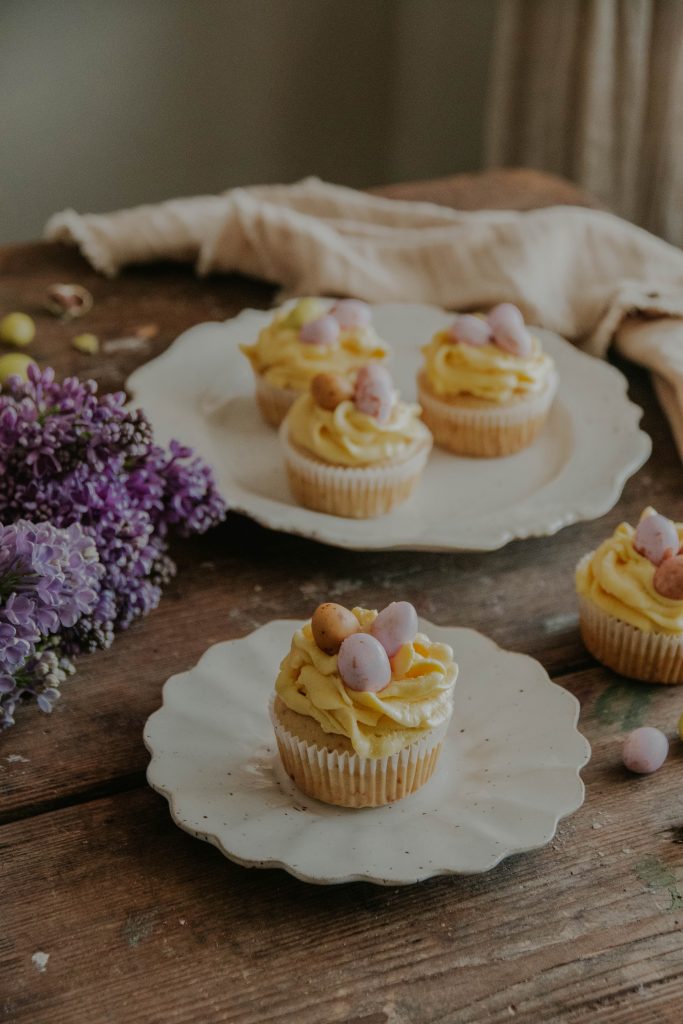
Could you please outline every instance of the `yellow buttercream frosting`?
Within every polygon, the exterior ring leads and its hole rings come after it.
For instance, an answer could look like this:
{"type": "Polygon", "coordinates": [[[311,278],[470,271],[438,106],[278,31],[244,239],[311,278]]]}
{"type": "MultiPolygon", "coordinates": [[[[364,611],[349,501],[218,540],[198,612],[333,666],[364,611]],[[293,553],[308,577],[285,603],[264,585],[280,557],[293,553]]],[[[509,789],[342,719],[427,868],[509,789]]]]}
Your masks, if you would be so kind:
{"type": "Polygon", "coordinates": [[[543,392],[551,376],[554,364],[550,356],[544,352],[538,339],[532,335],[532,350],[529,356],[522,357],[508,353],[493,343],[480,346],[455,341],[447,331],[439,331],[422,350],[425,357],[424,371],[431,390],[438,397],[454,397],[465,395],[503,404],[543,392]]]}
{"type": "MultiPolygon", "coordinates": [[[[683,633],[683,602],[664,597],[654,589],[655,566],[634,548],[635,529],[627,523],[620,523],[612,536],[606,540],[590,555],[583,558],[576,570],[576,588],[579,595],[589,599],[606,612],[620,620],[647,632],[657,632],[672,635],[683,633]]],[[[680,541],[683,545],[683,524],[676,525],[680,541]]],[[[655,511],[650,507],[644,511],[643,517],[655,511]]]]}
{"type": "MultiPolygon", "coordinates": [[[[419,632],[414,641],[403,645],[392,659],[392,679],[389,685],[378,693],[354,691],[345,687],[337,669],[337,655],[327,655],[316,646],[310,622],[294,633],[290,651],[282,662],[275,687],[277,693],[289,709],[316,720],[324,732],[347,737],[358,754],[365,757],[386,757],[398,751],[430,730],[447,722],[452,712],[453,692],[458,670],[450,646],[432,641],[419,632]]],[[[378,612],[355,607],[353,611],[363,631],[368,632],[378,612]]]]}
{"type": "Polygon", "coordinates": [[[305,391],[314,377],[321,372],[332,372],[345,375],[372,361],[382,361],[389,355],[389,349],[371,325],[351,330],[341,330],[338,340],[329,345],[304,344],[299,337],[299,329],[288,322],[288,309],[278,311],[272,322],[260,332],[254,345],[240,345],[241,350],[249,359],[253,369],[273,386],[298,391],[305,391]]]}
{"type": "Polygon", "coordinates": [[[383,424],[374,417],[359,411],[351,400],[342,401],[333,412],[320,407],[309,393],[299,397],[292,406],[286,420],[289,439],[299,447],[329,464],[351,467],[360,467],[403,461],[427,444],[431,444],[431,434],[420,418],[421,409],[418,405],[395,401],[389,419],[383,424]]]}

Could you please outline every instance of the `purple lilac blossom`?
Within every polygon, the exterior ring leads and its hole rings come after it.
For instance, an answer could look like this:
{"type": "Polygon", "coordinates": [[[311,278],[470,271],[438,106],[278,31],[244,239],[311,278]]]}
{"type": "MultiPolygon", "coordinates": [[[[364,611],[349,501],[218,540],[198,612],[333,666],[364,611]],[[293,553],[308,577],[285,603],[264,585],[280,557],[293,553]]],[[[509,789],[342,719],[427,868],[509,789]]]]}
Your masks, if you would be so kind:
{"type": "MultiPolygon", "coordinates": [[[[124,393],[98,395],[96,382],[70,378],[58,383],[51,369],[30,368],[28,383],[12,377],[0,394],[0,522],[12,523],[20,518],[65,529],[78,525],[98,556],[102,571],[93,605],[82,589],[65,599],[58,627],[62,654],[69,656],[110,646],[116,629],[123,629],[158,605],[164,587],[177,568],[167,552],[170,533],[186,536],[205,531],[225,517],[225,506],[216,489],[211,469],[189,449],[172,440],[167,451],[153,443],[151,427],[141,410],[126,409],[124,393]]],[[[56,623],[57,584],[47,579],[40,584],[43,600],[39,621],[27,615],[20,591],[0,598],[7,615],[0,622],[0,649],[17,665],[36,644],[35,629],[51,632],[56,623]]],[[[3,571],[0,540],[0,576],[3,571]]]]}

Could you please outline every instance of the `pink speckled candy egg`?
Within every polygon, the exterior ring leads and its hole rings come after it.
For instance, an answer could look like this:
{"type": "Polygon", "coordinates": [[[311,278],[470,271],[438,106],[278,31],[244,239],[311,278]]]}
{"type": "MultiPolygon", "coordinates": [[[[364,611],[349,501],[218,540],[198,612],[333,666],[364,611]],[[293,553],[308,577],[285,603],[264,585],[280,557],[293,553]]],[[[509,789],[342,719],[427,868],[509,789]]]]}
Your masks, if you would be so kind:
{"type": "Polygon", "coordinates": [[[391,680],[391,668],[386,651],[375,637],[366,633],[355,633],[342,641],[338,656],[338,669],[345,686],[356,691],[377,692],[385,688],[391,680]]]}
{"type": "Polygon", "coordinates": [[[642,518],[636,530],[633,543],[636,550],[655,565],[660,565],[666,557],[677,554],[680,545],[678,533],[673,522],[660,514],[655,513],[642,518]]]}
{"type": "Polygon", "coordinates": [[[654,589],[663,597],[676,601],[683,601],[683,556],[678,555],[664,559],[655,571],[653,582],[654,589]]]}
{"type": "Polygon", "coordinates": [[[344,299],[336,302],[330,311],[343,329],[348,330],[352,330],[368,326],[371,321],[371,310],[368,304],[360,300],[352,299],[344,299]]]}
{"type": "Polygon", "coordinates": [[[640,774],[648,774],[654,772],[660,768],[666,759],[669,747],[667,737],[659,730],[653,727],[641,727],[630,733],[624,743],[622,753],[623,762],[626,768],[633,772],[640,774]]]}
{"type": "Polygon", "coordinates": [[[376,363],[372,363],[364,366],[359,370],[356,378],[354,396],[354,404],[359,411],[376,418],[379,423],[384,423],[389,419],[394,399],[394,388],[391,376],[386,368],[376,363]]]}
{"type": "Polygon", "coordinates": [[[390,658],[396,654],[403,644],[412,642],[415,638],[418,628],[418,620],[416,611],[413,605],[406,601],[400,601],[391,603],[379,613],[371,626],[371,633],[379,641],[390,658]]]}
{"type": "Polygon", "coordinates": [[[532,342],[531,335],[527,329],[521,311],[514,305],[510,303],[501,303],[492,309],[488,316],[488,322],[492,332],[495,343],[504,350],[519,357],[527,357],[532,351],[532,342]]]}
{"type": "Polygon", "coordinates": [[[333,316],[325,315],[310,321],[302,326],[299,332],[299,337],[300,341],[306,344],[319,345],[330,345],[336,343],[339,337],[340,331],[340,327],[338,322],[333,316]]]}
{"type": "Polygon", "coordinates": [[[475,346],[483,346],[494,340],[491,328],[487,321],[470,314],[462,314],[457,316],[446,332],[457,342],[461,342],[475,346]]]}

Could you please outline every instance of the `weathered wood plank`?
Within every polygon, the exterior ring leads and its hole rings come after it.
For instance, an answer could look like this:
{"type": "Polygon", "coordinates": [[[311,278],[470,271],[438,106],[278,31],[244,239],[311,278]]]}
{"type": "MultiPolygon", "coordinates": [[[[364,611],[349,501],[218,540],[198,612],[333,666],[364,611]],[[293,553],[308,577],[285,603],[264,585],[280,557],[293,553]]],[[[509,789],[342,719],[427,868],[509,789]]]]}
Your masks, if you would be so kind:
{"type": "Polygon", "coordinates": [[[583,701],[582,727],[592,741],[595,756],[586,770],[587,802],[544,851],[513,858],[486,876],[434,880],[406,889],[383,889],[361,884],[326,888],[305,885],[278,871],[249,871],[230,864],[216,851],[173,827],[164,800],[143,789],[33,818],[0,828],[2,883],[11,899],[4,902],[0,968],[4,1020],[11,1024],[71,1024],[76,1020],[245,1024],[379,1021],[383,1024],[479,1024],[508,1021],[676,1022],[683,974],[683,847],[679,840],[683,814],[678,797],[682,753],[678,746],[662,771],[650,778],[629,778],[618,762],[623,729],[644,718],[671,731],[680,700],[674,690],[620,682],[600,693],[591,669],[564,680],[583,701]],[[38,950],[50,955],[42,974],[30,959],[38,950]]]}

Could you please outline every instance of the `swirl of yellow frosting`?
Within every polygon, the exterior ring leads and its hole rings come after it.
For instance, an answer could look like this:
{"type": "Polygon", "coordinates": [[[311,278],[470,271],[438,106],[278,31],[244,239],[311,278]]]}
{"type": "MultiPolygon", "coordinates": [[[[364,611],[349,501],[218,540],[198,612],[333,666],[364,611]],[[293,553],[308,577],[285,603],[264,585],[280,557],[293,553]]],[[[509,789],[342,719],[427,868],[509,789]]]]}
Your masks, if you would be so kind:
{"type": "MultiPolygon", "coordinates": [[[[337,655],[327,655],[316,646],[309,623],[294,633],[290,651],[282,662],[275,686],[276,692],[289,709],[316,720],[325,733],[347,736],[358,755],[366,757],[386,757],[419,739],[422,734],[447,722],[451,715],[453,693],[458,671],[449,645],[430,641],[424,634],[418,633],[414,641],[403,645],[392,659],[392,679],[389,685],[378,693],[354,691],[345,687],[337,670],[337,655]]],[[[378,612],[355,607],[353,611],[363,631],[368,632],[378,612]]]]}
{"type": "Polygon", "coordinates": [[[440,330],[422,350],[425,356],[424,371],[430,388],[436,396],[445,398],[466,395],[498,403],[506,403],[542,392],[553,371],[553,360],[544,352],[538,339],[532,335],[532,349],[529,356],[515,356],[492,343],[479,346],[454,341],[448,332],[440,330]]]}
{"type": "MultiPolygon", "coordinates": [[[[673,635],[683,632],[683,602],[664,597],[655,590],[653,583],[655,566],[635,549],[633,542],[636,530],[627,523],[621,523],[610,538],[606,540],[592,553],[581,560],[576,571],[576,588],[579,595],[588,598],[603,610],[622,621],[647,632],[656,632],[673,635]]],[[[675,523],[679,538],[683,545],[683,524],[675,523]]],[[[643,516],[651,515],[655,510],[649,508],[644,511],[643,516]]]]}
{"type": "Polygon", "coordinates": [[[296,391],[305,391],[314,377],[321,372],[332,372],[344,375],[373,360],[382,361],[389,355],[389,349],[371,325],[349,330],[341,330],[338,340],[330,345],[304,344],[299,337],[299,328],[288,323],[288,310],[280,310],[273,321],[260,332],[254,345],[240,345],[242,352],[248,357],[255,372],[263,376],[266,381],[274,386],[296,391]]]}
{"type": "Polygon", "coordinates": [[[395,401],[388,421],[382,424],[374,417],[359,411],[351,400],[342,401],[333,412],[321,408],[309,393],[299,397],[290,409],[286,420],[289,439],[300,448],[329,464],[351,467],[361,467],[405,460],[421,448],[431,443],[431,434],[420,418],[421,409],[418,405],[395,401]]]}

